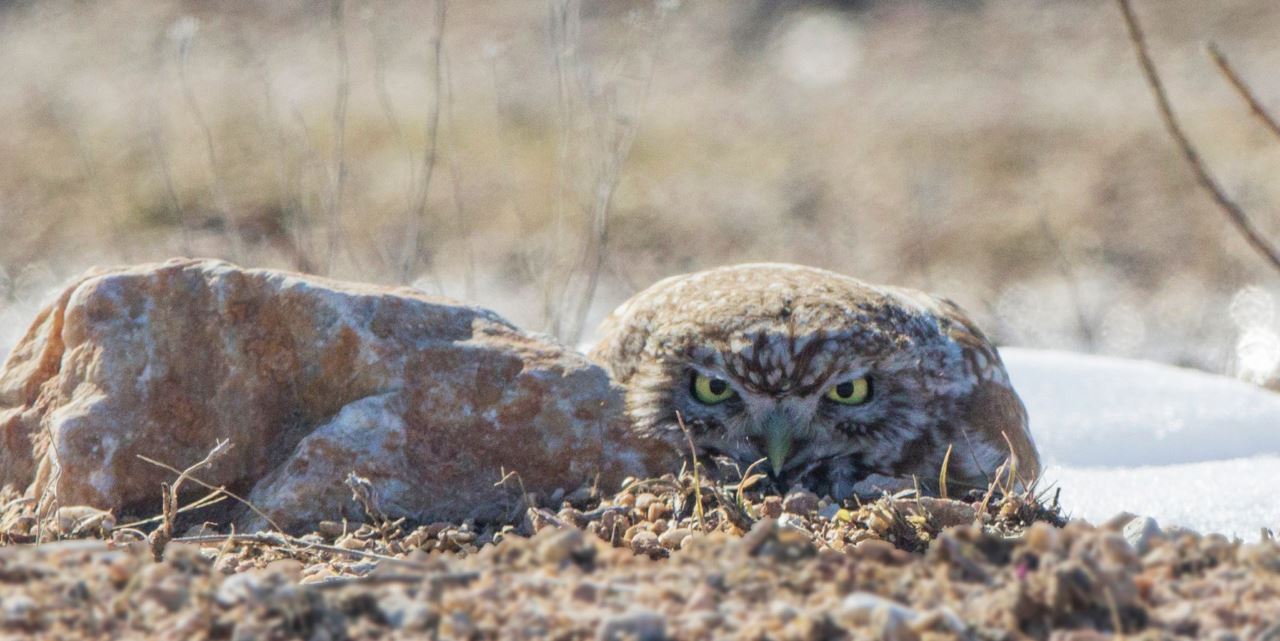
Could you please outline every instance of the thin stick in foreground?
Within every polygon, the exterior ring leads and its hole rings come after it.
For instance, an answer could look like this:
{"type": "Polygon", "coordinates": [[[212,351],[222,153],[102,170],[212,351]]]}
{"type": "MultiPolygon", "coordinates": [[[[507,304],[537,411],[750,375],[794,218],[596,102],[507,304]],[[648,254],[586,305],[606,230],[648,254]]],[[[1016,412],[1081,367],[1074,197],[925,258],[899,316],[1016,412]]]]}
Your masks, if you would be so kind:
{"type": "Polygon", "coordinates": [[[1190,141],[1173,111],[1166,91],[1148,51],[1144,36],[1129,0],[1116,0],[1121,9],[1136,56],[1155,100],[1163,122],[1168,133],[1174,139],[1202,187],[1209,192],[1218,206],[1251,246],[1271,263],[1274,268],[1280,271],[1280,252],[1261,236],[1242,210],[1208,172],[1198,152],[1190,141]]]}

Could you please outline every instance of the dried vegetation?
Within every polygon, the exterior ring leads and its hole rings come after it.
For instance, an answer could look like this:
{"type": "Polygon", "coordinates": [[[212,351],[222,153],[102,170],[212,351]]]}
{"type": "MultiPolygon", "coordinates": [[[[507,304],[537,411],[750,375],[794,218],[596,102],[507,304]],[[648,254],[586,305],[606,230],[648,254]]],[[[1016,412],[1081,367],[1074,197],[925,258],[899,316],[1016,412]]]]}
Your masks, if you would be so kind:
{"type": "Polygon", "coordinates": [[[1097,528],[1080,522],[1066,523],[1055,507],[1028,493],[972,493],[960,500],[918,497],[911,492],[843,505],[799,489],[777,494],[760,479],[725,485],[688,472],[632,482],[611,498],[593,497],[589,490],[532,501],[561,507],[529,507],[521,523],[499,525],[464,523],[411,524],[379,513],[362,478],[347,481],[368,512],[366,523],[326,522],[302,537],[270,532],[242,535],[199,522],[157,549],[154,534],[165,530],[164,522],[123,528],[111,514],[65,506],[40,523],[31,504],[7,489],[0,529],[0,633],[7,637],[240,639],[457,638],[663,639],[668,638],[823,639],[830,638],[949,639],[1093,639],[1121,633],[1131,638],[1263,638],[1280,615],[1280,547],[1270,540],[1246,545],[1217,536],[1147,528],[1140,540],[1120,531],[1127,518],[1097,528]],[[140,529],[155,528],[149,541],[140,529]]]}

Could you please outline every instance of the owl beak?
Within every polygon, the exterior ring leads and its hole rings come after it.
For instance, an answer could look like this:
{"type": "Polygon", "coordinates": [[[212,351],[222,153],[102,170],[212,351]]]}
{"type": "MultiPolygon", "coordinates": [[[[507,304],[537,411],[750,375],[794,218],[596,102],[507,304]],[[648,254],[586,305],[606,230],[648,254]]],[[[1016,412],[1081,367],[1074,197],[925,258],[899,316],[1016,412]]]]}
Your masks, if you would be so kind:
{"type": "Polygon", "coordinates": [[[791,452],[792,444],[790,436],[783,430],[771,430],[767,438],[767,455],[769,463],[775,477],[780,476],[785,465],[787,459],[791,452]]]}
{"type": "Polygon", "coordinates": [[[793,449],[793,443],[791,427],[786,417],[780,413],[773,413],[765,421],[764,429],[765,433],[766,456],[775,477],[780,476],[793,449]]]}

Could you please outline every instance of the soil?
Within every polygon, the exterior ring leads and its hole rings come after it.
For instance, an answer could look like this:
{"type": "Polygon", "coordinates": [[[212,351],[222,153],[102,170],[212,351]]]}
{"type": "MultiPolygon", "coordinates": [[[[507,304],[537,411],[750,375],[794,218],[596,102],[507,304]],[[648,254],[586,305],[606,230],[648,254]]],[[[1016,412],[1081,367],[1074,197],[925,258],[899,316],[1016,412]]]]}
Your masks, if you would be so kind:
{"type": "Polygon", "coordinates": [[[233,534],[202,523],[175,537],[86,508],[63,508],[46,523],[36,522],[25,502],[10,493],[0,518],[0,639],[373,639],[377,638],[728,639],[1261,639],[1280,639],[1280,546],[1270,539],[1251,544],[1185,531],[1163,531],[1153,522],[1120,518],[1100,526],[1064,521],[1046,495],[972,493],[959,500],[913,497],[910,492],[843,506],[798,489],[780,494],[716,484],[684,475],[633,482],[605,501],[584,492],[553,498],[562,509],[530,508],[520,524],[481,526],[474,523],[411,524],[388,519],[370,507],[367,523],[323,523],[310,535],[233,534]]]}

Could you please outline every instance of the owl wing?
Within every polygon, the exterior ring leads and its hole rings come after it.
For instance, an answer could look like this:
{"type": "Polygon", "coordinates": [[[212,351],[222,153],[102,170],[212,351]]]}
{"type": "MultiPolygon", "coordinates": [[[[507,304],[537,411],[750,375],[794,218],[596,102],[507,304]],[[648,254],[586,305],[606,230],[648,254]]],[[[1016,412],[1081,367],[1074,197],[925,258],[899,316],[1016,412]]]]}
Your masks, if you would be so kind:
{"type": "Polygon", "coordinates": [[[956,447],[973,449],[974,458],[983,462],[979,466],[984,474],[990,475],[1001,462],[1012,454],[1018,477],[1028,482],[1038,477],[1041,470],[1041,461],[1030,430],[1025,407],[1013,388],[997,349],[958,305],[949,299],[928,295],[943,331],[960,348],[967,368],[977,383],[965,401],[962,413],[969,433],[963,435],[956,447]],[[980,456],[978,451],[986,452],[986,456],[980,456]]]}
{"type": "Polygon", "coordinates": [[[653,315],[635,309],[634,298],[624,303],[599,324],[597,332],[601,337],[599,341],[587,354],[589,359],[606,369],[617,383],[626,385],[635,373],[649,335],[651,331],[647,319],[653,315]]]}

